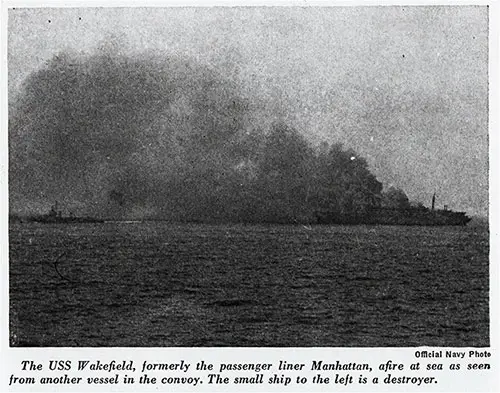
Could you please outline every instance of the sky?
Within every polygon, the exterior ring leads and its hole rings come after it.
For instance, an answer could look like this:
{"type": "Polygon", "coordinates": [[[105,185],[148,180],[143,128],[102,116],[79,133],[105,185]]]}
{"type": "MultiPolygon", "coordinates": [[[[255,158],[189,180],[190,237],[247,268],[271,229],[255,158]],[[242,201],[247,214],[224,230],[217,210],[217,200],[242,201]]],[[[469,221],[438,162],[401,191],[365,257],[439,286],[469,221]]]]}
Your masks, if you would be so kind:
{"type": "Polygon", "coordinates": [[[436,193],[438,206],[448,205],[452,209],[483,215],[488,215],[488,9],[480,6],[377,7],[245,7],[201,8],[72,8],[10,9],[8,17],[8,72],[9,100],[15,100],[28,76],[45,65],[56,54],[62,52],[89,54],[103,48],[134,56],[147,51],[185,58],[214,69],[234,82],[250,107],[247,127],[264,127],[275,119],[282,120],[301,131],[312,143],[339,142],[356,151],[368,161],[370,169],[386,187],[394,186],[405,190],[411,200],[418,200],[429,206],[432,194],[436,193]]]}

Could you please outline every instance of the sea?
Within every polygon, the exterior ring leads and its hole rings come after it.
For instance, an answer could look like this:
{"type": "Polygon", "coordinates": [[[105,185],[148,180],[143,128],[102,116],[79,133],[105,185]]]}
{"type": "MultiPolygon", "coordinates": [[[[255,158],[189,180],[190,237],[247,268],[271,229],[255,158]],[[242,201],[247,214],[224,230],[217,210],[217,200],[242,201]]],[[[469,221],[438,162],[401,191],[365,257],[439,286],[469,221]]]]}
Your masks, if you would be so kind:
{"type": "Polygon", "coordinates": [[[26,347],[172,347],[403,347],[422,346],[479,347],[489,346],[489,235],[487,227],[461,227],[246,225],[173,224],[165,222],[108,222],[92,224],[9,223],[10,345],[26,347]]]}

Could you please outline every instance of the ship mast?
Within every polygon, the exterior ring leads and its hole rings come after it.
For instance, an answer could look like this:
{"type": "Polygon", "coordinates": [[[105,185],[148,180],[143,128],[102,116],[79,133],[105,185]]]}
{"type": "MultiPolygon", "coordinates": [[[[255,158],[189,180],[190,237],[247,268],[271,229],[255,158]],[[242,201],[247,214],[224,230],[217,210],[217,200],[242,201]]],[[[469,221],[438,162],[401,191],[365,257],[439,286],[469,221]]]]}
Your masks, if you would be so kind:
{"type": "Polygon", "coordinates": [[[61,217],[62,216],[62,212],[58,210],[59,204],[58,206],[58,201],[56,200],[52,209],[54,213],[53,214],[58,217],[61,217]]]}
{"type": "Polygon", "coordinates": [[[435,201],[436,193],[434,192],[432,199],[432,208],[430,209],[434,210],[435,208],[435,201]]]}

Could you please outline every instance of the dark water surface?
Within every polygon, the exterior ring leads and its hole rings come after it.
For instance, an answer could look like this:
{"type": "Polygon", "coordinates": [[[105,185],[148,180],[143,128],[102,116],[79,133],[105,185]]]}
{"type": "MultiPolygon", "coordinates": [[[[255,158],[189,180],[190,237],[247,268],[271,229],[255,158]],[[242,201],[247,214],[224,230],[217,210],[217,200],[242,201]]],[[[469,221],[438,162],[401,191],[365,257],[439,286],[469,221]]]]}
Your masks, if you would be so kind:
{"type": "Polygon", "coordinates": [[[421,346],[489,346],[489,314],[488,233],[486,229],[454,227],[331,226],[178,225],[151,222],[60,225],[10,223],[10,327],[11,345],[20,346],[421,346]]]}

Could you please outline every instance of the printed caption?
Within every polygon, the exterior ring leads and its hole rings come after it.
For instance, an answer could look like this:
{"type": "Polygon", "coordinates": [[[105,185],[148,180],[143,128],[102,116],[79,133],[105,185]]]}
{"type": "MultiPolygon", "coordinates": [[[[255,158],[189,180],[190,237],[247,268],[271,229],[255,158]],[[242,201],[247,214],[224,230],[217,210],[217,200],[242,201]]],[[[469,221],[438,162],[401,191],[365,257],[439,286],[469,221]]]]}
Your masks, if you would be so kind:
{"type": "Polygon", "coordinates": [[[237,386],[262,386],[280,388],[296,386],[329,385],[342,386],[367,385],[428,386],[440,383],[440,373],[447,372],[467,373],[484,372],[493,372],[491,365],[491,352],[487,350],[450,351],[446,350],[416,350],[413,361],[403,363],[389,359],[382,362],[344,362],[340,359],[319,359],[303,362],[293,362],[285,359],[271,362],[211,362],[204,360],[189,362],[183,360],[163,362],[143,360],[122,360],[102,361],[97,359],[65,360],[52,359],[42,363],[27,359],[20,362],[18,372],[10,375],[8,382],[9,387],[46,386],[91,386],[95,388],[99,386],[121,385],[152,386],[156,388],[163,386],[211,387],[228,385],[237,386]]]}

